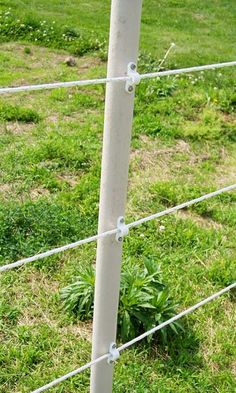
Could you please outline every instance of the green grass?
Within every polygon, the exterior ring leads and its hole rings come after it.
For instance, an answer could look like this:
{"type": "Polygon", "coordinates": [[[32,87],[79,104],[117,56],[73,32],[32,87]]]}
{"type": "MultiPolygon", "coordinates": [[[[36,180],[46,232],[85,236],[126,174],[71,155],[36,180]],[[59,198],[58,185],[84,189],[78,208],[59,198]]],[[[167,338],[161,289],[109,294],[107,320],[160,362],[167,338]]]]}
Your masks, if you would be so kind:
{"type": "MultiPolygon", "coordinates": [[[[104,103],[104,87],[96,86],[2,96],[0,103],[0,175],[0,263],[12,262],[20,258],[96,233],[99,195],[99,185],[104,103]]],[[[235,68],[141,82],[136,92],[127,212],[127,222],[235,182],[236,149],[235,105],[236,99],[235,68]]],[[[89,360],[91,348],[91,323],[80,322],[64,312],[60,298],[61,289],[73,283],[80,269],[94,265],[97,245],[91,244],[2,274],[0,278],[0,392],[29,392],[57,377],[76,368],[89,360]]],[[[236,280],[236,251],[235,244],[236,200],[235,193],[231,192],[178,213],[133,229],[124,242],[124,264],[128,262],[142,267],[144,258],[151,257],[161,269],[163,277],[180,311],[236,280]],[[163,232],[159,230],[161,224],[166,228],[163,232]]],[[[153,346],[143,343],[123,353],[115,368],[114,391],[142,393],[191,392],[234,393],[236,388],[235,299],[232,293],[221,298],[182,320],[185,331],[164,346],[156,339],[153,346]]],[[[16,33],[7,38],[5,32],[1,37],[0,68],[0,85],[5,86],[100,77],[106,75],[105,50],[95,47],[88,48],[82,56],[76,58],[76,67],[67,67],[64,60],[74,49],[68,41],[62,45],[61,34],[64,28],[80,33],[79,40],[85,44],[96,36],[102,44],[108,38],[110,2],[106,1],[15,1],[0,2],[3,11],[11,7],[10,13],[24,23],[46,21],[47,27],[54,26],[55,33],[47,43],[43,37],[35,46],[29,36],[16,33]]],[[[178,45],[165,64],[165,68],[202,64],[235,59],[235,2],[218,0],[213,2],[169,0],[159,2],[144,0],[142,21],[139,70],[145,72],[155,68],[172,40],[178,45]]],[[[89,373],[85,372],[56,387],[55,392],[88,392],[89,373]]]]}
{"type": "MultiPolygon", "coordinates": [[[[65,49],[76,55],[82,55],[86,53],[102,50],[104,46],[104,42],[99,41],[97,37],[86,34],[83,34],[79,31],[73,28],[65,26],[62,28],[55,24],[55,21],[49,22],[40,20],[30,15],[25,16],[23,19],[17,19],[17,14],[12,13],[10,8],[0,13],[1,41],[6,42],[15,40],[19,40],[56,48],[65,49]]],[[[30,54],[29,48],[25,48],[24,53],[30,54]]]]}
{"type": "Polygon", "coordinates": [[[9,104],[5,104],[3,103],[0,107],[0,119],[4,122],[17,121],[25,123],[35,123],[39,122],[39,116],[37,112],[30,109],[18,106],[14,106],[9,104]]]}

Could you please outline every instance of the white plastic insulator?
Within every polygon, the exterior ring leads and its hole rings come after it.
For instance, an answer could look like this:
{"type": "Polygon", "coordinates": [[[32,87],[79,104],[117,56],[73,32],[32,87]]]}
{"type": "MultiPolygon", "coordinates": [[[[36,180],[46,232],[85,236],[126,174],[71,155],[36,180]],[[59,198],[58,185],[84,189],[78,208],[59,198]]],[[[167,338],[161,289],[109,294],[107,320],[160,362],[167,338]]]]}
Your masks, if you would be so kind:
{"type": "Polygon", "coordinates": [[[109,356],[107,360],[107,363],[110,364],[114,363],[120,356],[120,353],[116,346],[116,344],[117,343],[113,342],[110,344],[109,351],[109,356]]]}
{"type": "Polygon", "coordinates": [[[128,235],[129,231],[129,229],[128,227],[125,223],[124,217],[122,216],[120,216],[117,221],[117,228],[118,230],[116,234],[116,240],[117,242],[121,242],[122,241],[124,236],[128,235]]]}
{"type": "Polygon", "coordinates": [[[141,78],[140,74],[136,71],[136,64],[132,62],[129,62],[127,68],[127,75],[129,78],[125,85],[125,90],[130,94],[133,92],[135,85],[139,84],[141,78]]]}

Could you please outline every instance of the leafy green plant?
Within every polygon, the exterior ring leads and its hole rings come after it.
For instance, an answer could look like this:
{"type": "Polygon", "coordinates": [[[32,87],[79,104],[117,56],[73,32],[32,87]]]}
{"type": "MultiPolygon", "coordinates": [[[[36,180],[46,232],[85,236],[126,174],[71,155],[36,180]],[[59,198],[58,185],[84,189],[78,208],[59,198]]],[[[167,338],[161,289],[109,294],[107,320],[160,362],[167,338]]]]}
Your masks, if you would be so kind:
{"type": "MultiPolygon", "coordinates": [[[[131,263],[126,264],[121,275],[120,300],[118,315],[118,336],[123,340],[128,340],[172,317],[175,313],[175,309],[173,301],[170,297],[168,288],[162,281],[160,269],[153,260],[145,258],[142,266],[135,265],[131,263]]],[[[83,272],[81,272],[76,282],[62,289],[61,294],[64,309],[70,313],[75,315],[81,320],[88,320],[92,318],[93,310],[93,303],[95,279],[95,272],[93,267],[89,267],[83,272]]],[[[160,331],[162,338],[166,343],[167,334],[171,332],[177,333],[181,326],[177,323],[173,323],[166,329],[160,331]]]]}
{"type": "MultiPolygon", "coordinates": [[[[129,340],[136,336],[137,334],[150,329],[175,315],[175,308],[173,301],[170,297],[168,287],[163,283],[160,270],[159,268],[153,260],[145,258],[142,267],[127,264],[127,269],[121,274],[121,283],[120,300],[118,318],[118,331],[122,340],[129,340]]],[[[167,329],[161,329],[160,333],[165,342],[166,342],[168,332],[173,331],[174,333],[178,333],[179,323],[169,325],[171,326],[167,329]]]]}
{"type": "Polygon", "coordinates": [[[90,266],[86,268],[84,272],[81,272],[79,278],[78,276],[78,281],[64,288],[61,293],[61,297],[63,304],[65,310],[71,313],[73,312],[77,314],[82,321],[87,320],[92,318],[93,310],[93,302],[95,282],[95,272],[93,267],[90,266]]]}

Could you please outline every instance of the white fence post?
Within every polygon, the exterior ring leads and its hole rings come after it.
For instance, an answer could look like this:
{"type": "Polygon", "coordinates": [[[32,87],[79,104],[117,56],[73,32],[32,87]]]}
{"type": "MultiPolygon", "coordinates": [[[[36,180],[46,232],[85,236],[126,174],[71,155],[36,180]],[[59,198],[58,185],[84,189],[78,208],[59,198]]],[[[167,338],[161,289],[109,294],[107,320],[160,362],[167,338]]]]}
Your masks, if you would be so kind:
{"type": "MultiPolygon", "coordinates": [[[[131,132],[132,126],[134,98],[134,91],[128,93],[125,89],[125,82],[107,83],[106,95],[103,147],[102,168],[100,194],[99,233],[116,227],[118,217],[124,215],[127,192],[128,174],[131,132]]],[[[122,250],[122,242],[117,242],[115,236],[99,240],[97,248],[96,277],[94,314],[93,331],[92,360],[108,352],[110,343],[116,340],[117,314],[119,297],[122,250]]],[[[128,63],[137,61],[142,0],[112,0],[111,11],[107,77],[112,77],[126,75],[128,63]]],[[[113,367],[105,361],[93,366],[91,372],[91,393],[111,393],[112,389],[113,367]]]]}

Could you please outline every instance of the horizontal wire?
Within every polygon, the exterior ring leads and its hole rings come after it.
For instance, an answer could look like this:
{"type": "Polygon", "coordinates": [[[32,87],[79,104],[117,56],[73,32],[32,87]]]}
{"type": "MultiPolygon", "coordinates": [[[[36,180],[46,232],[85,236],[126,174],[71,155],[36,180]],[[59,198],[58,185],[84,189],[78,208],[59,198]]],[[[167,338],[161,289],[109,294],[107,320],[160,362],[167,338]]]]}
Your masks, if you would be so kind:
{"type": "Polygon", "coordinates": [[[12,87],[0,88],[0,94],[11,93],[15,93],[25,91],[32,91],[39,90],[52,89],[70,87],[81,86],[94,85],[105,84],[111,82],[117,82],[130,80],[130,77],[126,76],[122,76],[124,77],[104,78],[99,79],[77,80],[79,81],[58,82],[45,84],[31,85],[12,87]]]}
{"type": "Polygon", "coordinates": [[[109,353],[107,353],[94,360],[67,374],[63,376],[58,378],[51,382],[37,389],[30,393],[40,393],[49,389],[71,377],[72,377],[84,371],[94,365],[104,360],[108,359],[109,355],[109,353]]]}
{"type": "MultiPolygon", "coordinates": [[[[181,312],[173,317],[142,334],[133,339],[117,348],[118,351],[120,352],[126,349],[150,335],[154,334],[154,333],[163,328],[194,311],[204,305],[217,298],[227,292],[236,287],[236,282],[232,284],[217,292],[212,295],[189,308],[181,312]]],[[[53,387],[61,382],[65,381],[67,379],[80,373],[94,365],[108,358],[111,354],[107,353],[98,358],[71,372],[39,388],[30,393],[40,393],[53,387]]]]}
{"type": "Polygon", "coordinates": [[[236,65],[236,60],[231,62],[217,63],[213,64],[198,66],[191,67],[179,69],[170,70],[157,72],[143,74],[141,75],[141,79],[145,79],[159,77],[175,75],[180,74],[195,72],[203,71],[221,68],[227,67],[231,67],[236,65]]]}
{"type": "MultiPolygon", "coordinates": [[[[66,82],[60,82],[45,84],[0,88],[0,94],[13,93],[25,91],[31,91],[47,89],[52,89],[64,87],[82,86],[104,84],[112,82],[119,82],[133,80],[128,76],[119,77],[86,80],[66,82]]],[[[20,260],[16,262],[0,267],[0,272],[2,272],[25,264],[31,262],[74,248],[80,245],[88,243],[117,233],[119,229],[115,228],[115,229],[72,243],[26,258],[20,260]]],[[[218,297],[236,286],[236,283],[234,283],[193,306],[132,340],[124,344],[118,348],[119,353],[139,341],[188,314],[218,297]]],[[[151,220],[177,211],[193,204],[218,195],[223,192],[232,190],[236,188],[235,184],[202,196],[174,207],[141,219],[127,225],[128,229],[142,224],[151,220]]],[[[143,74],[140,75],[140,79],[146,79],[194,72],[220,68],[234,66],[236,65],[236,61],[231,62],[219,63],[213,64],[158,72],[143,74]]],[[[33,393],[39,393],[44,391],[75,375],[108,358],[110,353],[107,353],[98,358],[75,370],[32,392],[33,393]]]]}
{"type": "MultiPolygon", "coordinates": [[[[99,239],[107,237],[116,234],[120,229],[116,228],[84,239],[59,247],[53,249],[39,254],[16,261],[16,262],[0,266],[0,273],[11,269],[17,267],[19,267],[30,262],[45,258],[52,255],[71,249],[75,248],[81,245],[95,241],[99,239]]],[[[236,189],[236,184],[231,185],[215,191],[173,207],[154,214],[140,219],[136,221],[130,223],[126,225],[129,228],[135,227],[151,220],[156,219],[161,217],[175,212],[179,210],[194,204],[213,197],[218,195],[224,192],[230,191],[236,189]]]]}
{"type": "Polygon", "coordinates": [[[186,202],[171,208],[169,208],[165,210],[151,215],[130,223],[126,225],[129,228],[135,227],[151,220],[170,214],[187,207],[199,202],[209,199],[222,193],[236,189],[236,184],[231,185],[210,193],[206,194],[202,196],[186,202]]]}
{"type": "MultiPolygon", "coordinates": [[[[0,94],[15,93],[25,91],[31,91],[49,89],[61,88],[79,86],[95,85],[104,84],[112,82],[118,82],[131,81],[132,83],[132,78],[128,76],[122,76],[118,77],[109,77],[97,79],[80,80],[76,81],[61,82],[57,82],[45,84],[31,85],[26,86],[10,87],[6,87],[0,88],[0,94]]],[[[234,66],[236,65],[236,61],[231,61],[233,62],[228,62],[212,64],[185,68],[172,70],[154,72],[152,73],[140,74],[140,79],[149,79],[153,78],[179,74],[195,72],[214,69],[234,66]]]]}
{"type": "Polygon", "coordinates": [[[60,247],[58,247],[42,253],[34,255],[35,256],[25,258],[9,264],[2,266],[0,266],[0,272],[1,272],[17,267],[19,267],[30,262],[45,258],[50,256],[67,250],[72,249],[84,244],[92,242],[97,240],[117,233],[119,229],[114,229],[95,235],[82,240],[77,241],[60,247]]]}
{"type": "Polygon", "coordinates": [[[183,311],[166,321],[144,333],[117,348],[120,352],[126,349],[136,343],[142,340],[148,336],[153,334],[159,330],[176,321],[184,316],[185,316],[213,300],[227,292],[236,287],[236,282],[235,282],[216,293],[203,300],[189,308],[183,311]]]}

